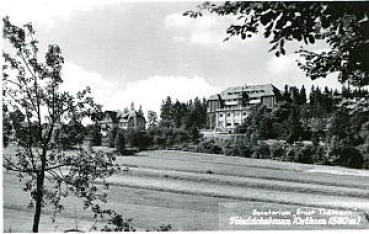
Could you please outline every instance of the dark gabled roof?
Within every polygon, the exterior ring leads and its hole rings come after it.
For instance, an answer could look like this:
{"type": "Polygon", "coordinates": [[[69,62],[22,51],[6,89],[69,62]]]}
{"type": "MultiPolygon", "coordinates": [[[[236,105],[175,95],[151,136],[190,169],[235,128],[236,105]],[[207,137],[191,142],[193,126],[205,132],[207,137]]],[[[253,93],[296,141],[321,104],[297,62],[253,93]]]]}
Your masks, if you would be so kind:
{"type": "Polygon", "coordinates": [[[111,118],[114,123],[118,121],[117,116],[117,112],[115,111],[105,111],[103,115],[104,117],[107,116],[111,118]]]}
{"type": "Polygon", "coordinates": [[[221,92],[221,93],[213,95],[209,97],[209,100],[219,100],[219,94],[222,100],[236,99],[240,98],[242,94],[242,92],[246,92],[249,96],[251,98],[257,98],[265,96],[274,96],[275,94],[275,90],[279,90],[276,87],[271,84],[264,84],[260,85],[248,85],[236,86],[230,87],[221,92]]]}
{"type": "Polygon", "coordinates": [[[146,121],[144,117],[139,115],[139,113],[138,112],[134,110],[131,110],[127,112],[119,111],[104,111],[104,112],[101,119],[100,117],[100,121],[106,116],[111,118],[113,123],[124,122],[128,122],[129,119],[135,117],[142,118],[146,121]]]}
{"type": "Polygon", "coordinates": [[[131,118],[142,118],[146,121],[144,117],[139,115],[139,113],[138,112],[134,110],[131,110],[127,112],[118,112],[118,113],[117,117],[119,122],[126,122],[131,118]]]}

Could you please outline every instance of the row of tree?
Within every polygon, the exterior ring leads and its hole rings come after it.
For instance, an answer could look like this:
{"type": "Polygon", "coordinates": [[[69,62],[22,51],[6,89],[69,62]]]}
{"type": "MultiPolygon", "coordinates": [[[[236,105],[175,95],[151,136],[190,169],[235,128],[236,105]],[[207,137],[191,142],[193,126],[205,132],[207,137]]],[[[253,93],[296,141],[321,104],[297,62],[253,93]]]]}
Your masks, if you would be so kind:
{"type": "Polygon", "coordinates": [[[181,102],[177,99],[174,103],[171,98],[168,96],[164,101],[163,99],[160,109],[160,119],[161,117],[160,126],[168,127],[181,128],[188,130],[191,130],[195,128],[199,129],[207,127],[207,113],[206,115],[207,107],[207,102],[205,98],[201,99],[197,97],[187,102],[181,102]]]}
{"type": "Polygon", "coordinates": [[[286,140],[292,143],[300,139],[307,140],[311,140],[317,135],[323,138],[323,133],[328,120],[337,112],[339,104],[345,99],[343,92],[346,96],[353,97],[361,97],[369,92],[363,90],[359,92],[356,90],[351,90],[343,88],[341,93],[337,90],[333,91],[326,86],[323,91],[318,87],[312,87],[310,92],[308,101],[304,85],[299,89],[294,86],[290,87],[286,85],[283,93],[276,96],[279,104],[272,110],[262,107],[258,108],[258,110],[252,113],[250,117],[237,129],[237,132],[244,132],[255,133],[263,139],[273,138],[286,140]]]}

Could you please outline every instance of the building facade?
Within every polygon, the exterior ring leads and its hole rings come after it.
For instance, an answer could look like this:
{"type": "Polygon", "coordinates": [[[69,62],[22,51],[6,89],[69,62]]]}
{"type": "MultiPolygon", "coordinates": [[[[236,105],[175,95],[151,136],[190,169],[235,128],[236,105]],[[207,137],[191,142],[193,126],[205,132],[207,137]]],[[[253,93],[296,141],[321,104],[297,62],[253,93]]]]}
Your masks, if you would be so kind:
{"type": "Polygon", "coordinates": [[[270,84],[263,85],[250,85],[237,86],[228,88],[220,93],[211,96],[208,101],[207,115],[210,128],[220,132],[233,132],[235,128],[241,124],[250,114],[253,109],[260,105],[264,105],[268,108],[273,108],[276,103],[276,94],[279,90],[274,86],[270,84]]]}
{"type": "Polygon", "coordinates": [[[116,128],[128,130],[132,129],[137,130],[145,130],[145,127],[146,121],[144,117],[138,114],[138,112],[134,110],[131,110],[127,112],[113,111],[105,111],[100,121],[98,122],[101,128],[101,132],[105,137],[111,129],[116,128]]]}

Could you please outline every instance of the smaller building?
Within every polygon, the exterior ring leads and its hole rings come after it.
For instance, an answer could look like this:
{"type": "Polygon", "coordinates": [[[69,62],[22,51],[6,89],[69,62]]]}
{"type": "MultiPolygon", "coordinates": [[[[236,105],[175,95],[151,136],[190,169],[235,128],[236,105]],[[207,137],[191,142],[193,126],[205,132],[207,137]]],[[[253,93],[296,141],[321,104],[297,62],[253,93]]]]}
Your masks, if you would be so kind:
{"type": "Polygon", "coordinates": [[[136,111],[135,110],[131,110],[127,112],[115,111],[105,111],[101,119],[98,123],[100,125],[103,136],[106,136],[111,129],[115,128],[129,130],[133,129],[136,130],[145,130],[145,126],[146,122],[145,118],[136,111]]]}
{"type": "Polygon", "coordinates": [[[102,116],[101,120],[98,121],[98,123],[101,129],[102,134],[105,135],[112,129],[117,126],[117,112],[115,111],[105,111],[102,116]]]}
{"type": "Polygon", "coordinates": [[[126,113],[118,113],[117,120],[118,118],[118,128],[125,129],[129,129],[144,130],[146,122],[144,117],[139,115],[138,116],[138,112],[133,110],[126,113]]]}

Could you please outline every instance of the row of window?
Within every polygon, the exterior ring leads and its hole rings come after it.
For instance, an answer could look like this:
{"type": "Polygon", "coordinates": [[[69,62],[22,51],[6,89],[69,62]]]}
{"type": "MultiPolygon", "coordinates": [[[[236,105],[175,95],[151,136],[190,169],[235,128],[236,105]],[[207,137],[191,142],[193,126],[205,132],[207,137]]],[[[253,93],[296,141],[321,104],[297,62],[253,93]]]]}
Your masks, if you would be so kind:
{"type": "MultiPolygon", "coordinates": [[[[240,112],[234,112],[235,114],[235,116],[240,116],[240,112]]],[[[223,117],[224,115],[225,114],[221,113],[220,112],[219,117],[223,117]]],[[[243,112],[242,115],[245,116],[247,115],[247,112],[243,112]]],[[[227,113],[227,115],[225,116],[230,117],[231,115],[231,113],[227,113]]]]}
{"type": "MultiPolygon", "coordinates": [[[[263,93],[266,91],[262,90],[252,90],[250,91],[244,91],[248,94],[259,93],[263,93]]],[[[226,93],[229,95],[233,95],[233,94],[237,95],[241,95],[243,93],[241,92],[237,91],[239,92],[232,92],[234,93],[230,92],[226,93]]]]}
{"type": "MultiPolygon", "coordinates": [[[[232,123],[226,123],[227,128],[228,127],[232,126],[232,123]]],[[[241,124],[239,123],[234,123],[234,126],[239,126],[241,124]]]]}

